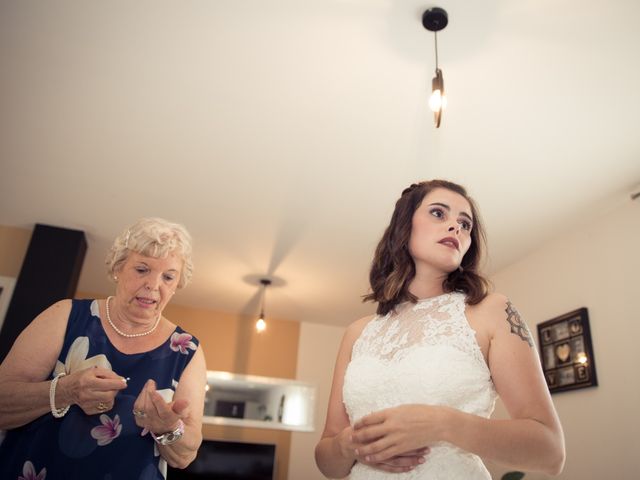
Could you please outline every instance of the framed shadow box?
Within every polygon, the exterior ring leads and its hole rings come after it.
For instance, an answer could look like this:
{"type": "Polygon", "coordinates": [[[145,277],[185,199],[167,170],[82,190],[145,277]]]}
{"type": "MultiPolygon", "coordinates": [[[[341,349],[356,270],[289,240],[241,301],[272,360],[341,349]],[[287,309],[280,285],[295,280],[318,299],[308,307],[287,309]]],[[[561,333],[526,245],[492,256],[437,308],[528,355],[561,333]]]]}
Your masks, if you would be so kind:
{"type": "Polygon", "coordinates": [[[537,325],[541,359],[543,370],[547,384],[551,393],[588,387],[597,386],[597,378],[587,308],[581,308],[544,322],[537,325]]]}

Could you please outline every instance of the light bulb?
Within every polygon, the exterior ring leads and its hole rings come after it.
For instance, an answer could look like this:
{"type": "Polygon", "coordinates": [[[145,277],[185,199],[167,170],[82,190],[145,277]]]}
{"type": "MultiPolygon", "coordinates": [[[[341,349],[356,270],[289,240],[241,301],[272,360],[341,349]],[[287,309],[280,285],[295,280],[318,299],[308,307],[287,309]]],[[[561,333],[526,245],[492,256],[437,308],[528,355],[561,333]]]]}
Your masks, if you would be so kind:
{"type": "Polygon", "coordinates": [[[259,318],[256,323],[256,329],[258,333],[263,332],[266,328],[266,323],[264,319],[263,318],[259,318]]]}
{"type": "Polygon", "coordinates": [[[442,110],[446,108],[447,103],[446,96],[442,95],[440,90],[435,89],[429,99],[429,106],[433,112],[437,112],[442,110]]]}

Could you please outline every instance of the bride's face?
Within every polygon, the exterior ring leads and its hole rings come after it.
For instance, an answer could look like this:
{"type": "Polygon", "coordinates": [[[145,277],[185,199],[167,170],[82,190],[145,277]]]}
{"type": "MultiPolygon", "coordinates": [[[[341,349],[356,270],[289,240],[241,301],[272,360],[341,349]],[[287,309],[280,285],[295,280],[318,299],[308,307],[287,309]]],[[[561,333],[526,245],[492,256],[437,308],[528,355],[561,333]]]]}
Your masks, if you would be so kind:
{"type": "Polygon", "coordinates": [[[450,190],[442,188],[436,188],[426,195],[412,217],[412,228],[409,243],[409,251],[418,269],[422,265],[429,265],[447,274],[459,267],[472,242],[471,233],[473,226],[472,210],[468,201],[461,195],[450,190]]]}

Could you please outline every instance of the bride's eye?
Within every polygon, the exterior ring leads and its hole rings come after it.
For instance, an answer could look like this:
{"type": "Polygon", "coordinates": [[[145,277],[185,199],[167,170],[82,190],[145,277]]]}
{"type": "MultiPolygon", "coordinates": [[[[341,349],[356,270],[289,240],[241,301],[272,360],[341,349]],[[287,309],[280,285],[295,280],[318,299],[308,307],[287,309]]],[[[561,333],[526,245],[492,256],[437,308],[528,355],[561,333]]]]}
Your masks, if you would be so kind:
{"type": "Polygon", "coordinates": [[[462,227],[463,230],[467,231],[471,231],[473,226],[473,225],[470,221],[466,220],[462,220],[459,222],[462,227]]]}
{"type": "Polygon", "coordinates": [[[438,218],[443,218],[444,216],[444,212],[442,209],[438,208],[434,208],[430,210],[430,214],[435,217],[438,218]]]}

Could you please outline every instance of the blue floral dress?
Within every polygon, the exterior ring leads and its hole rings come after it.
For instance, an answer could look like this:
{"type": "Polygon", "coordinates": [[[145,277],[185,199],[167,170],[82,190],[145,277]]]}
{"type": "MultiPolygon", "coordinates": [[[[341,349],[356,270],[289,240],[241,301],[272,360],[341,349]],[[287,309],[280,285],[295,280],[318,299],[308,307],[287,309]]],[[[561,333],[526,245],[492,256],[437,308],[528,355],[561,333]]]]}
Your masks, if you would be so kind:
{"type": "Polygon", "coordinates": [[[166,478],[166,462],[161,458],[152,436],[136,425],[132,413],[134,402],[148,379],[155,380],[158,391],[167,401],[171,400],[182,373],[194,355],[199,341],[178,327],[162,345],[148,352],[136,354],[123,354],[112,345],[102,327],[97,300],[73,300],[62,350],[51,379],[59,372],[69,373],[96,365],[111,369],[123,377],[129,377],[128,386],[117,394],[113,409],[100,415],[86,415],[77,405],[73,405],[62,419],[57,419],[48,413],[21,427],[8,431],[0,447],[0,480],[73,480],[77,479],[114,480],[126,479],[159,480],[166,478]]]}

